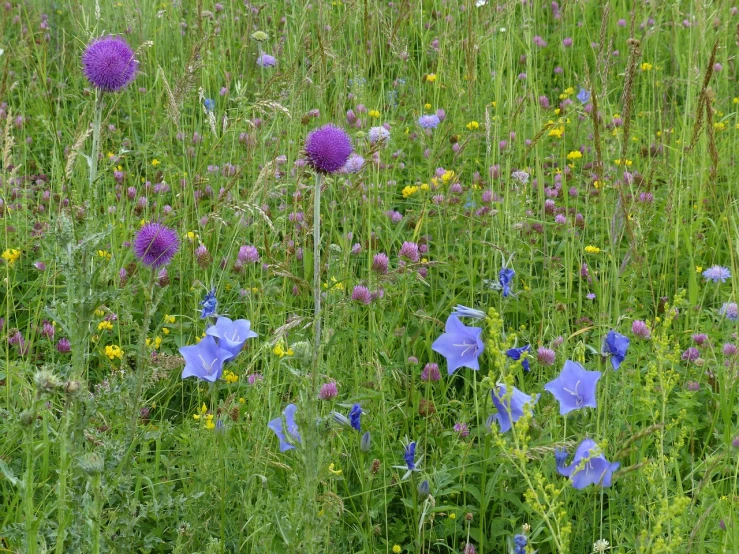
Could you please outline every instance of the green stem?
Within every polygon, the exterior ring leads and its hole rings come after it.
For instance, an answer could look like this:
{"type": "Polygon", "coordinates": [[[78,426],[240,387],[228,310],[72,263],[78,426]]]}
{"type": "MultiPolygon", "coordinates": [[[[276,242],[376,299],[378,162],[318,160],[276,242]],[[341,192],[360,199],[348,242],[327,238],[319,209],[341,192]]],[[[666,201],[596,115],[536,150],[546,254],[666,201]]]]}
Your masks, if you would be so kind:
{"type": "Polygon", "coordinates": [[[34,502],[34,452],[32,424],[28,426],[28,428],[25,439],[26,455],[26,471],[24,487],[24,508],[27,533],[27,554],[35,554],[37,551],[37,522],[35,517],[34,502]]]}
{"type": "Polygon", "coordinates": [[[90,156],[89,187],[95,200],[95,204],[97,207],[98,193],[95,183],[97,176],[97,168],[100,143],[100,136],[102,119],[103,105],[103,100],[104,94],[98,90],[95,103],[95,111],[93,125],[92,151],[90,156]]]}
{"type": "Polygon", "coordinates": [[[57,512],[58,526],[56,544],[56,554],[63,554],[64,550],[64,543],[68,521],[67,498],[66,499],[67,485],[67,477],[69,462],[68,438],[71,416],[71,406],[67,400],[64,411],[64,418],[61,433],[58,435],[61,437],[60,446],[59,476],[58,487],[57,512]]]}
{"type": "Polygon", "coordinates": [[[102,502],[101,479],[100,472],[96,472],[92,478],[92,483],[94,504],[93,509],[94,517],[92,535],[92,554],[99,554],[100,550],[100,530],[102,515],[102,502]]]}
{"type": "Polygon", "coordinates": [[[313,277],[314,283],[314,339],[312,353],[312,395],[313,399],[317,398],[318,392],[318,371],[320,350],[321,328],[321,300],[320,277],[320,211],[321,179],[320,174],[316,174],[314,200],[313,229],[313,253],[314,273],[313,277]]]}

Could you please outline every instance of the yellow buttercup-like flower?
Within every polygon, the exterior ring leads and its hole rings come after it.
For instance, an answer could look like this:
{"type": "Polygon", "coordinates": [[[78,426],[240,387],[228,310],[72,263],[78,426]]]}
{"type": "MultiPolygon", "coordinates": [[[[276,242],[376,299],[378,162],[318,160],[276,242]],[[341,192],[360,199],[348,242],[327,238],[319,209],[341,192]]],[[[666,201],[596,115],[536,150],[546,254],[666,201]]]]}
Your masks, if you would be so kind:
{"type": "Polygon", "coordinates": [[[115,345],[109,345],[105,347],[105,355],[111,360],[118,359],[122,359],[124,353],[119,346],[115,345]]]}

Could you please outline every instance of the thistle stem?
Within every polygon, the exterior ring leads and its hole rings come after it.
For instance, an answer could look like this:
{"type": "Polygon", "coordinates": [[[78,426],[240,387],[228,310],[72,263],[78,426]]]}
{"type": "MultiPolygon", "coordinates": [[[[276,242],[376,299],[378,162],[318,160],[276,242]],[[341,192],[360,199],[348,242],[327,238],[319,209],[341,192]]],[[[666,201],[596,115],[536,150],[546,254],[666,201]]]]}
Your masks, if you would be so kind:
{"type": "Polygon", "coordinates": [[[96,96],[92,138],[92,151],[90,156],[89,175],[89,186],[97,205],[98,193],[95,183],[97,176],[97,169],[99,149],[103,107],[103,103],[104,94],[98,91],[96,96]]]}
{"type": "Polygon", "coordinates": [[[314,399],[318,396],[318,371],[320,351],[321,329],[321,301],[320,278],[320,212],[321,178],[320,174],[316,174],[314,200],[313,229],[313,258],[314,270],[313,274],[314,288],[314,337],[312,353],[312,393],[314,399]]]}

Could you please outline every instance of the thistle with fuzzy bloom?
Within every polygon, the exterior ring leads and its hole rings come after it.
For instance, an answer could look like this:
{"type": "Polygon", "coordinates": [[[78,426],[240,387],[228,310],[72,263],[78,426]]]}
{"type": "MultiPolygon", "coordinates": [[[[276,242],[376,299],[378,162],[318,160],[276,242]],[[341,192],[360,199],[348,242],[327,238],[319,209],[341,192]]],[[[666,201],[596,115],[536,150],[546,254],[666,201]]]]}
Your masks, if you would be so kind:
{"type": "Polygon", "coordinates": [[[177,233],[172,229],[158,223],[148,223],[143,226],[136,235],[133,245],[134,252],[136,256],[143,264],[155,269],[169,264],[179,248],[179,239],[177,233]]]}
{"type": "Polygon", "coordinates": [[[138,69],[138,62],[134,57],[134,52],[123,38],[109,36],[93,40],[87,47],[82,57],[83,71],[90,84],[104,92],[115,92],[124,88],[134,80],[138,69]]]}
{"type": "Polygon", "coordinates": [[[332,174],[338,171],[344,167],[353,150],[351,139],[345,131],[333,125],[329,124],[309,133],[306,139],[305,152],[310,163],[318,173],[332,174]]]}

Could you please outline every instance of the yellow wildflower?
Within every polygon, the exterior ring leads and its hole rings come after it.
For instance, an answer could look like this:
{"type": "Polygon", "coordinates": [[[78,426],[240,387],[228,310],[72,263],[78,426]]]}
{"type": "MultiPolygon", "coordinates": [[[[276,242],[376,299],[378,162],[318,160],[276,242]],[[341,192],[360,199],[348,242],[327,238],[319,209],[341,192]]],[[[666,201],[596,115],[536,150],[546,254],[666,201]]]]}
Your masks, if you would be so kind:
{"type": "Polygon", "coordinates": [[[645,62],[641,64],[640,67],[642,71],[651,71],[653,67],[652,64],[648,63],[649,62],[645,62]]]}
{"type": "Polygon", "coordinates": [[[598,247],[590,245],[589,245],[585,247],[585,252],[591,254],[596,254],[600,253],[601,249],[598,247]]]}
{"type": "Polygon", "coordinates": [[[568,161],[569,160],[574,160],[582,158],[582,153],[579,151],[571,151],[567,156],[568,161]]]}
{"type": "Polygon", "coordinates": [[[186,233],[186,237],[188,241],[193,242],[199,238],[197,234],[197,233],[191,231],[186,233]]]}
{"type": "Polygon", "coordinates": [[[420,190],[423,191],[429,191],[429,185],[426,183],[422,183],[420,187],[420,190]]]}
{"type": "Polygon", "coordinates": [[[379,118],[380,116],[380,112],[377,110],[370,110],[368,113],[369,117],[374,118],[379,118]]]}
{"type": "Polygon", "coordinates": [[[703,269],[702,266],[696,266],[696,268],[695,269],[697,273],[701,273],[703,269]]]}
{"type": "Polygon", "coordinates": [[[564,130],[564,127],[559,126],[561,127],[555,127],[550,130],[548,134],[548,136],[552,137],[561,138],[563,134],[564,130]]]}
{"type": "Polygon", "coordinates": [[[105,347],[105,354],[110,360],[114,360],[115,358],[122,359],[124,353],[119,346],[115,345],[109,345],[105,347]]]}
{"type": "Polygon", "coordinates": [[[294,353],[293,349],[288,347],[287,351],[283,348],[282,344],[278,343],[273,349],[273,353],[279,357],[279,358],[283,358],[285,355],[290,356],[294,355],[294,353]]]}
{"type": "Polygon", "coordinates": [[[167,314],[165,314],[163,319],[164,321],[164,323],[173,324],[175,323],[175,317],[167,314]]]}
{"type": "Polygon", "coordinates": [[[112,330],[113,329],[113,325],[110,321],[106,321],[104,320],[99,323],[97,327],[98,331],[112,330]]]}
{"type": "Polygon", "coordinates": [[[151,165],[155,167],[159,165],[160,165],[161,162],[157,159],[153,159],[151,163],[153,164],[151,165]]]}
{"type": "Polygon", "coordinates": [[[161,346],[162,342],[162,338],[158,336],[156,336],[153,340],[148,338],[146,339],[146,343],[147,347],[152,348],[156,350],[157,349],[161,346]]]}
{"type": "Polygon", "coordinates": [[[427,74],[425,78],[426,82],[432,83],[436,81],[437,77],[436,74],[427,74]]]}
{"type": "Polygon", "coordinates": [[[335,468],[335,464],[333,463],[331,463],[328,468],[329,472],[335,475],[341,475],[343,472],[343,470],[336,470],[335,468]]]}
{"type": "Polygon", "coordinates": [[[402,549],[399,545],[395,544],[392,548],[392,552],[395,554],[400,554],[402,550],[402,549]]]}
{"type": "Polygon", "coordinates": [[[441,178],[443,183],[445,184],[449,184],[449,182],[453,179],[455,175],[454,171],[450,170],[446,170],[448,171],[445,171],[441,178]]]}
{"type": "Polygon", "coordinates": [[[426,110],[430,110],[432,107],[433,106],[429,103],[425,103],[427,104],[424,104],[424,109],[426,110]]]}
{"type": "Polygon", "coordinates": [[[163,326],[162,331],[165,335],[169,335],[170,333],[170,329],[163,326]]]}
{"type": "Polygon", "coordinates": [[[478,122],[473,120],[474,121],[470,121],[466,126],[467,129],[470,130],[470,131],[479,129],[479,124],[478,122]]]}
{"type": "Polygon", "coordinates": [[[403,198],[408,198],[414,194],[419,190],[419,187],[415,185],[408,185],[402,190],[402,194],[403,198]]]}
{"type": "Polygon", "coordinates": [[[453,520],[456,519],[456,514],[452,512],[452,513],[449,514],[449,518],[453,520]]]}
{"type": "Polygon", "coordinates": [[[718,131],[722,131],[726,129],[726,124],[723,122],[718,122],[714,123],[714,129],[718,131]]]}
{"type": "Polygon", "coordinates": [[[14,249],[7,249],[2,253],[2,257],[7,263],[9,267],[12,267],[19,258],[21,254],[20,250],[14,249]]]}
{"type": "Polygon", "coordinates": [[[238,376],[229,370],[225,370],[223,373],[223,378],[227,383],[231,384],[237,382],[239,378],[238,376]]]}
{"type": "Polygon", "coordinates": [[[104,250],[98,250],[97,253],[98,256],[105,259],[109,260],[111,259],[111,255],[108,251],[104,250]]]}

